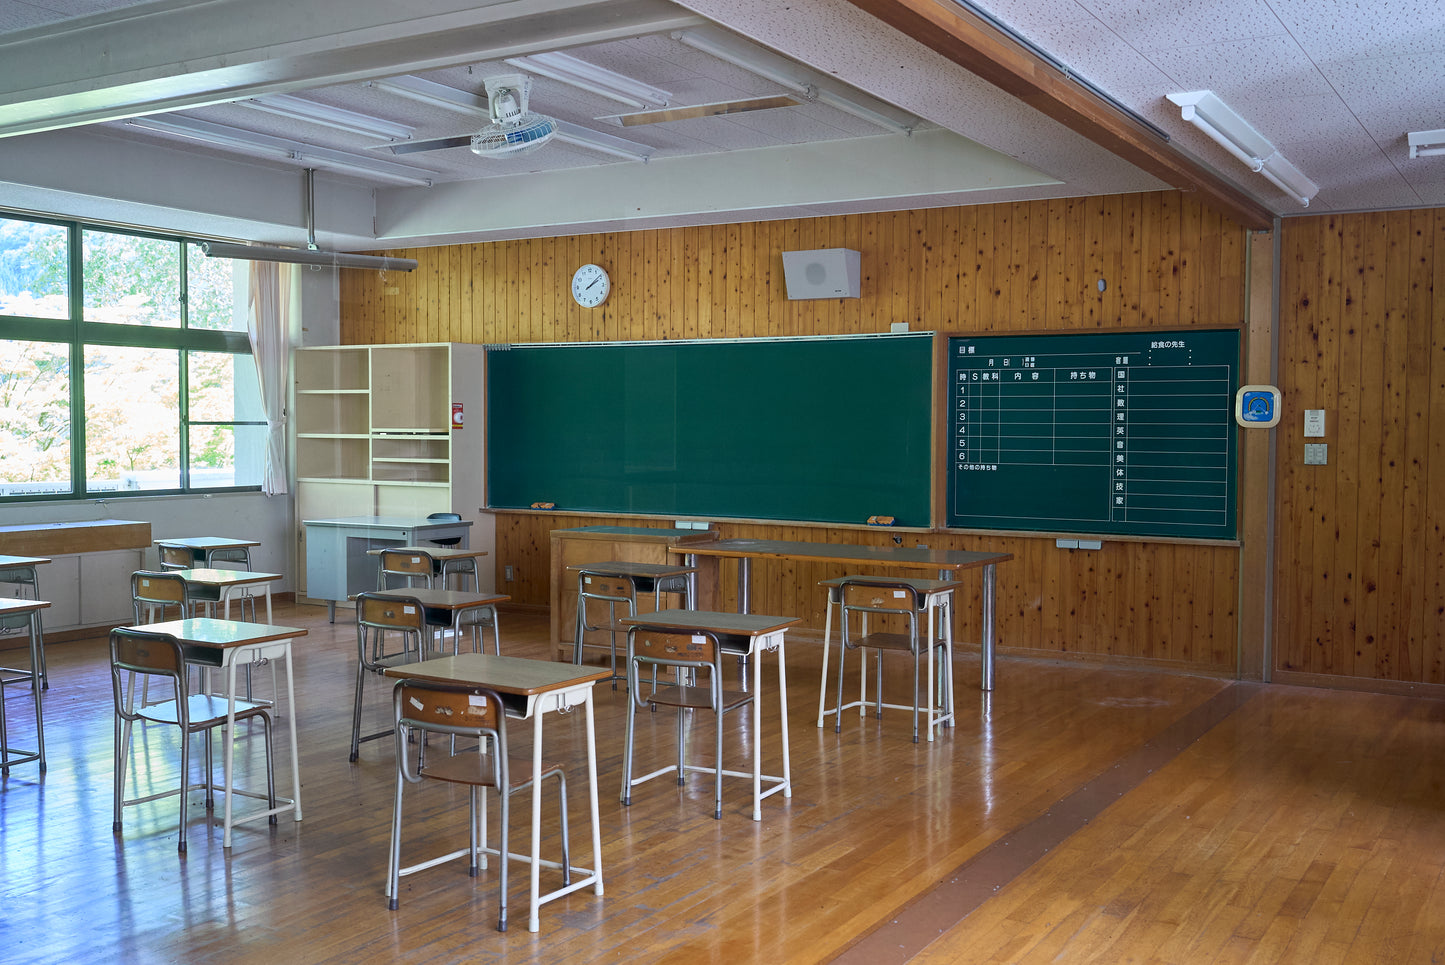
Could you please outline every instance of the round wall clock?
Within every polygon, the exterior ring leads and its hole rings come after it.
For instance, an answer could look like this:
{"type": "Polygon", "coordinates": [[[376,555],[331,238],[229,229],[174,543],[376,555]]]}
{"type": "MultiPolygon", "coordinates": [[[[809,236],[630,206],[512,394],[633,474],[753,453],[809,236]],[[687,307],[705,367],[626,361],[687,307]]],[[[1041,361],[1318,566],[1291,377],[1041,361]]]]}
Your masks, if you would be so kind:
{"type": "Polygon", "coordinates": [[[572,281],[572,294],[578,305],[589,308],[596,307],[604,302],[610,291],[610,280],[607,272],[596,264],[585,264],[575,271],[572,281]]]}

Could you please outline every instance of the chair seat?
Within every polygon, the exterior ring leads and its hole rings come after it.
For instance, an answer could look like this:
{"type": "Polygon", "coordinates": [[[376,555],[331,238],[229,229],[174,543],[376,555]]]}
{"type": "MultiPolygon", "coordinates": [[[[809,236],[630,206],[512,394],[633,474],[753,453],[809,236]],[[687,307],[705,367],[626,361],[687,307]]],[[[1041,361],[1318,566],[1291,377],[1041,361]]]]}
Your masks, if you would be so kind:
{"type": "Polygon", "coordinates": [[[880,631],[848,639],[849,648],[867,648],[912,653],[914,644],[910,634],[904,633],[880,631]]]}
{"type": "MultiPolygon", "coordinates": [[[[419,773],[425,777],[446,782],[468,785],[494,786],[490,758],[474,751],[434,756],[429,754],[425,764],[419,768],[419,773]]],[[[530,758],[507,757],[510,790],[523,789],[531,784],[532,762],[530,758]]],[[[562,771],[562,765],[554,762],[543,761],[540,774],[543,778],[562,771]]]]}
{"type": "MultiPolygon", "coordinates": [[[[669,685],[658,688],[655,692],[643,694],[642,699],[650,703],[673,707],[709,709],[713,707],[711,694],[708,687],[677,685],[669,685]]],[[[746,704],[753,698],[749,692],[722,690],[721,695],[721,711],[727,711],[746,704]]]]}
{"type": "MultiPolygon", "coordinates": [[[[212,695],[192,694],[187,699],[188,716],[192,727],[204,726],[207,722],[224,721],[228,715],[228,702],[226,698],[212,695]]],[[[160,703],[143,706],[136,711],[138,716],[158,723],[179,724],[178,708],[174,699],[160,703]]],[[[264,704],[238,699],[235,702],[235,717],[238,721],[244,717],[267,713],[264,704]]]]}

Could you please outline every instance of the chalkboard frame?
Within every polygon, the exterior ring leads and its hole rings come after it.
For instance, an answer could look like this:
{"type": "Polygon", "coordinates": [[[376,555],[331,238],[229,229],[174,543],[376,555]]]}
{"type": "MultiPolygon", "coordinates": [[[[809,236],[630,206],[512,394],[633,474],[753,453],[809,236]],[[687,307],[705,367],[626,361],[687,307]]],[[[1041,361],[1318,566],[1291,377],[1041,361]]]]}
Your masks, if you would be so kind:
{"type": "Polygon", "coordinates": [[[746,520],[837,526],[865,526],[869,516],[892,515],[900,527],[930,530],[934,522],[936,440],[934,416],[937,338],[932,331],[779,338],[525,344],[489,347],[487,354],[487,503],[494,510],[527,510],[535,503],[552,503],[551,510],[576,514],[746,520]],[[693,441],[701,436],[714,451],[699,465],[693,461],[693,441]],[[804,413],[790,420],[777,412],[793,411],[799,405],[804,413]],[[711,423],[726,427],[717,431],[697,428],[711,423]]]}
{"type": "MultiPolygon", "coordinates": [[[[1052,330],[1021,332],[950,333],[940,353],[939,476],[940,504],[936,515],[948,532],[1090,539],[1239,545],[1241,433],[1233,418],[1233,397],[1240,384],[1244,333],[1241,326],[1200,326],[1191,328],[1123,328],[1096,330],[1052,330]],[[1017,368],[1021,357],[1051,356],[1063,340],[1076,340],[1062,343],[1083,346],[1080,355],[1102,352],[1111,356],[1121,339],[1135,351],[1151,343],[1166,345],[1173,342],[1203,346],[1209,365],[1227,364],[1228,392],[1220,394],[1219,411],[1209,410],[1227,445],[1223,503],[1224,519],[1219,525],[1207,527],[1147,521],[1134,523],[1052,518],[1019,519],[1011,514],[959,514],[959,499],[975,498],[986,504],[988,498],[961,487],[964,469],[956,466],[958,457],[957,412],[958,345],[967,343],[994,348],[993,357],[1006,355],[1017,368]]],[[[1009,494],[1026,491],[1031,482],[1014,478],[1009,494]]],[[[1073,475],[1071,485],[1087,485],[1086,477],[1073,475]]],[[[979,468],[980,459],[973,457],[970,469],[979,468]]],[[[1009,479],[1007,473],[994,479],[1009,479]]]]}

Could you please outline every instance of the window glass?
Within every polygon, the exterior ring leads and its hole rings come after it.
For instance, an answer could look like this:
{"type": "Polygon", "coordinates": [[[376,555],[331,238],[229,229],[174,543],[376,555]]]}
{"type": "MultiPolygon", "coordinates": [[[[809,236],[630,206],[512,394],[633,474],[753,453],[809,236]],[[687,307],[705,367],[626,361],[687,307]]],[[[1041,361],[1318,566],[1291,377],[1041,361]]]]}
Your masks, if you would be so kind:
{"type": "Polygon", "coordinates": [[[179,350],[87,345],[84,350],[85,438],[86,488],[88,493],[179,489],[180,482],[179,350]]]}
{"type": "Polygon", "coordinates": [[[87,321],[179,329],[181,323],[180,300],[180,244],[174,240],[156,239],[96,230],[84,230],[82,240],[82,273],[84,297],[84,316],[87,321]]]}
{"type": "Polygon", "coordinates": [[[0,340],[0,495],[15,496],[71,493],[70,365],[68,344],[27,341],[0,340]]]}
{"type": "Polygon", "coordinates": [[[247,329],[244,315],[236,310],[234,294],[235,289],[234,274],[238,263],[230,259],[212,258],[205,255],[196,244],[187,244],[187,323],[189,328],[243,332],[247,329]]]}
{"type": "Polygon", "coordinates": [[[191,488],[212,488],[260,484],[266,434],[255,365],[252,356],[192,351],[188,353],[188,398],[190,481],[191,488]],[[240,424],[257,421],[260,425],[240,424]]]}
{"type": "Polygon", "coordinates": [[[65,227],[0,217],[0,315],[55,319],[68,319],[70,315],[68,275],[68,232],[65,227]]]}

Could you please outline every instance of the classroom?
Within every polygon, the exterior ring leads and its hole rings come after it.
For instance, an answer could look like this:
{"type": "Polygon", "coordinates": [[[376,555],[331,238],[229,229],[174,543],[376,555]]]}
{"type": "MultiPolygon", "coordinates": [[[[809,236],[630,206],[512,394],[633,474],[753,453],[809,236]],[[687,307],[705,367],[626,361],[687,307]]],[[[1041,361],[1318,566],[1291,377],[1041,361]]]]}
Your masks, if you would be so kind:
{"type": "MultiPolygon", "coordinates": [[[[1317,0],[1167,0],[1145,11],[1093,0],[556,0],[513,3],[79,0],[9,4],[0,25],[0,605],[0,671],[5,747],[44,748],[0,777],[0,936],[8,960],[561,961],[976,962],[1113,961],[1428,962],[1444,955],[1445,808],[1439,729],[1444,726],[1445,322],[1445,11],[1351,10],[1317,0]],[[358,593],[371,591],[382,545],[425,544],[468,556],[485,647],[570,669],[585,567],[607,560],[693,570],[640,604],[773,619],[723,683],[749,693],[748,708],[718,716],[727,766],[785,773],[771,795],[733,774],[714,803],[712,714],[643,708],[609,665],[609,633],[588,630],[586,700],[512,718],[513,755],[554,754],[567,774],[573,890],[537,907],[536,866],[426,868],[387,894],[398,747],[390,736],[392,678],[358,669],[358,593]],[[233,827],[194,792],[179,824],[175,798],[127,807],[121,831],[110,820],[117,723],[108,633],[143,620],[132,573],[165,565],[159,542],[238,537],[241,556],[217,556],[243,620],[297,631],[258,644],[244,683],[269,696],[281,814],[233,827]],[[881,571],[947,582],[945,664],[888,654],[890,711],[831,712],[868,680],[839,638],[836,582],[881,571]],[[1013,452],[1043,385],[1056,434],[1101,406],[1099,453],[1078,461],[1013,452]],[[705,775],[629,786],[635,728],[639,769],[663,767],[684,732],[705,775]],[[44,685],[26,632],[43,624],[44,685]]],[[[465,838],[465,791],[408,784],[402,864],[465,838]]],[[[551,783],[512,802],[512,851],[561,838],[551,783]]],[[[175,734],[137,728],[131,778],[147,786],[175,776],[175,734]]],[[[261,739],[235,719],[236,779],[257,776],[261,739]]]]}

